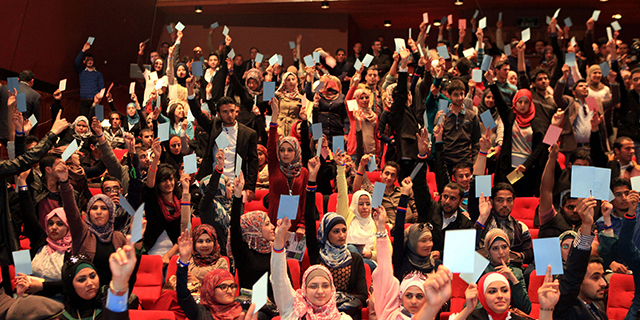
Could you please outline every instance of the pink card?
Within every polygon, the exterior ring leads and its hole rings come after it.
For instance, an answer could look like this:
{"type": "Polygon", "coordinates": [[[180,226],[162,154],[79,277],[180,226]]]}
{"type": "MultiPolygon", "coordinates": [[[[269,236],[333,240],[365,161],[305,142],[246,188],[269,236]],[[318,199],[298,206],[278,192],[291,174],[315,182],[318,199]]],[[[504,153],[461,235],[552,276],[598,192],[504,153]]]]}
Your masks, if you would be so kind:
{"type": "Polygon", "coordinates": [[[597,101],[594,97],[587,97],[585,100],[590,110],[597,112],[599,109],[599,107],[597,101]]]}
{"type": "Polygon", "coordinates": [[[452,25],[453,23],[453,15],[451,14],[449,14],[447,20],[448,18],[448,25],[452,25]]]}
{"type": "Polygon", "coordinates": [[[562,128],[559,127],[554,125],[550,125],[547,131],[543,140],[543,143],[551,146],[557,142],[562,132],[562,128]]]}
{"type": "Polygon", "coordinates": [[[429,19],[428,12],[424,12],[426,13],[423,13],[423,21],[424,23],[428,23],[429,21],[429,19]]]}
{"type": "Polygon", "coordinates": [[[459,29],[461,30],[465,30],[466,28],[466,19],[459,19],[459,29]]]}

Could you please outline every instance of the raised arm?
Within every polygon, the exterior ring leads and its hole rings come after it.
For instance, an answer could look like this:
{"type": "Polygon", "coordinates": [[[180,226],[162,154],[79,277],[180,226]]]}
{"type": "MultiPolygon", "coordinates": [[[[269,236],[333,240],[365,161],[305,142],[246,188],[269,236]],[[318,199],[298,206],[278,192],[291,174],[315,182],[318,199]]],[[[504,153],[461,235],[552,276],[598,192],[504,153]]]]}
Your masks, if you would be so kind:
{"type": "Polygon", "coordinates": [[[147,187],[151,188],[155,187],[156,178],[156,174],[158,169],[158,165],[160,161],[160,158],[162,154],[162,147],[159,138],[156,138],[152,145],[152,150],[154,154],[154,158],[149,166],[146,183],[147,187]]]}
{"type": "Polygon", "coordinates": [[[201,221],[204,224],[214,225],[216,219],[215,215],[217,214],[213,202],[218,190],[219,180],[223,172],[224,168],[224,153],[222,149],[218,149],[216,156],[216,166],[210,178],[209,183],[206,188],[199,205],[199,209],[200,213],[201,221]]]}
{"type": "MultiPolygon", "coordinates": [[[[305,202],[305,210],[304,214],[305,222],[305,227],[307,250],[311,264],[316,264],[320,263],[319,246],[317,235],[315,213],[316,209],[315,204],[315,189],[312,190],[308,188],[306,192],[308,201],[305,202]]],[[[317,176],[320,166],[320,160],[318,156],[314,157],[315,158],[310,159],[308,164],[309,176],[308,183],[310,187],[315,187],[317,176]]]]}
{"type": "Polygon", "coordinates": [[[555,170],[559,148],[557,143],[549,147],[549,156],[544,169],[541,181],[540,190],[539,216],[540,225],[543,225],[550,221],[556,214],[552,212],[553,204],[553,191],[555,180],[555,170]]]}

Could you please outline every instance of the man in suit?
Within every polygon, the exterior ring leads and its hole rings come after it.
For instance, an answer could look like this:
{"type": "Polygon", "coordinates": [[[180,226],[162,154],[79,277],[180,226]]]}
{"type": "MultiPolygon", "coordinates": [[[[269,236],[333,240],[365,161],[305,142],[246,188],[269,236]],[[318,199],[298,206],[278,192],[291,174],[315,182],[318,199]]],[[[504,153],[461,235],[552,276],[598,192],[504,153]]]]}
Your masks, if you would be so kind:
{"type": "Polygon", "coordinates": [[[379,71],[379,75],[385,75],[389,70],[391,66],[391,57],[388,55],[382,52],[382,44],[379,40],[375,40],[372,44],[371,48],[374,57],[371,65],[376,65],[379,71]]]}
{"type": "MultiPolygon", "coordinates": [[[[19,73],[19,93],[25,93],[26,99],[26,105],[27,111],[22,113],[25,120],[34,115],[39,122],[40,118],[40,109],[41,97],[39,93],[32,89],[34,82],[34,73],[30,70],[24,70],[19,73]]],[[[7,103],[9,96],[8,86],[3,86],[3,90],[0,90],[0,116],[0,142],[5,146],[10,137],[10,129],[9,131],[10,119],[12,118],[13,110],[9,110],[7,103]]],[[[37,129],[37,125],[32,128],[30,132],[35,133],[37,129]]]]}
{"type": "MultiPolygon", "coordinates": [[[[250,59],[247,59],[244,63],[242,68],[245,72],[253,68],[255,68],[256,60],[255,62],[256,57],[260,50],[256,47],[252,47],[250,50],[250,59]]],[[[239,78],[243,78],[242,77],[244,73],[238,74],[239,78]]]]}
{"type": "Polygon", "coordinates": [[[199,101],[195,96],[194,86],[196,78],[192,76],[187,80],[188,100],[191,112],[204,131],[210,133],[204,156],[196,177],[199,180],[212,173],[213,169],[216,164],[215,155],[218,151],[216,140],[220,134],[225,134],[229,143],[228,147],[224,148],[225,160],[224,170],[223,174],[232,179],[235,175],[235,170],[236,154],[242,158],[242,169],[245,179],[245,189],[248,201],[252,201],[255,196],[254,192],[257,180],[258,168],[257,141],[258,141],[257,134],[254,130],[236,121],[239,108],[233,99],[229,97],[223,97],[217,102],[218,116],[209,119],[201,110],[199,101]]]}

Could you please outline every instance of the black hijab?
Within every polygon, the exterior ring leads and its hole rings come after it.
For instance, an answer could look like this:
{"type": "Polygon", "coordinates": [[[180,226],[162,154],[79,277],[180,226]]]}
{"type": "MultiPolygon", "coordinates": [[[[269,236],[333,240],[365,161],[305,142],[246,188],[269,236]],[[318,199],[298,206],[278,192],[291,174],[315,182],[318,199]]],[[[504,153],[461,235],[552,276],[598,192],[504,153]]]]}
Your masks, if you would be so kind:
{"type": "Polygon", "coordinates": [[[95,270],[95,266],[84,256],[73,256],[68,259],[66,259],[61,271],[62,275],[64,302],[65,309],[62,315],[67,318],[78,319],[78,316],[82,318],[98,316],[102,311],[106,295],[101,288],[96,288],[97,292],[96,296],[92,300],[87,300],[80,297],[73,286],[73,279],[78,272],[85,268],[90,268],[95,270]]]}

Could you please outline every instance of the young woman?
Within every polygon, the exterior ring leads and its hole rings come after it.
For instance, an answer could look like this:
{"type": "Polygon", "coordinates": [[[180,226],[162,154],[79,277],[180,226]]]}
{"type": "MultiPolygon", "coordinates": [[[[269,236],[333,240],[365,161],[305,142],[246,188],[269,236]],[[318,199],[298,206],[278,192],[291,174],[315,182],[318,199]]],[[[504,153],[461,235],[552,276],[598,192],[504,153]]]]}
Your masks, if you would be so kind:
{"type": "Polygon", "coordinates": [[[126,109],[126,122],[122,126],[126,132],[132,133],[135,137],[139,137],[141,129],[147,128],[146,121],[143,120],[146,119],[146,112],[143,111],[138,102],[135,93],[131,95],[132,102],[128,103],[126,109]]]}
{"type": "Polygon", "coordinates": [[[508,319],[515,320],[522,320],[526,319],[510,311],[511,301],[511,290],[509,281],[503,274],[496,272],[490,272],[481,277],[477,285],[473,283],[468,286],[466,293],[466,307],[453,319],[458,320],[470,319],[477,320],[504,320],[508,319]],[[479,300],[482,308],[476,309],[475,306],[479,300]]]}
{"type": "Polygon", "coordinates": [[[171,46],[169,49],[167,61],[168,66],[166,71],[168,79],[168,100],[178,100],[187,101],[187,94],[186,81],[190,76],[189,69],[186,64],[181,62],[177,64],[174,69],[173,52],[176,46],[171,46]]]}
{"type": "Polygon", "coordinates": [[[292,125],[299,119],[299,114],[302,107],[302,96],[298,91],[298,86],[299,82],[296,74],[290,72],[286,72],[283,77],[284,80],[276,91],[275,96],[279,102],[277,118],[278,124],[278,134],[281,136],[289,135],[292,129],[292,125]]]}
{"type": "MultiPolygon", "coordinates": [[[[230,77],[235,95],[240,97],[240,109],[236,120],[245,125],[253,129],[258,133],[259,143],[265,145],[267,140],[267,135],[264,124],[265,120],[264,116],[268,111],[269,108],[268,101],[263,101],[263,83],[264,79],[261,71],[256,68],[252,68],[243,75],[233,73],[230,77]],[[241,77],[244,78],[244,84],[240,82],[241,77]]],[[[272,119],[277,120],[276,114],[274,114],[272,119]]]]}
{"type": "MultiPolygon", "coordinates": [[[[377,133],[378,125],[378,115],[372,110],[370,101],[371,91],[368,89],[358,87],[361,75],[357,72],[354,76],[353,83],[346,97],[347,101],[355,99],[358,107],[357,110],[349,110],[347,105],[347,112],[350,122],[351,128],[356,128],[356,121],[359,122],[363,137],[363,148],[364,154],[378,154],[379,144],[377,133]]],[[[356,154],[356,130],[350,130],[347,145],[347,153],[352,156],[356,154]]]]}
{"type": "Polygon", "coordinates": [[[258,176],[258,180],[256,186],[256,190],[269,190],[269,179],[268,158],[268,152],[266,147],[262,145],[258,144],[257,146],[258,150],[257,149],[258,157],[258,167],[259,171],[258,176]]]}
{"type": "Polygon", "coordinates": [[[566,266],[566,261],[567,261],[571,246],[572,246],[573,242],[577,236],[576,232],[572,230],[568,230],[564,232],[559,236],[559,237],[561,245],[561,251],[563,263],[563,266],[567,267],[566,266]]]}
{"type": "Polygon", "coordinates": [[[187,105],[181,101],[177,100],[172,100],[169,105],[168,117],[163,116],[165,115],[160,114],[160,118],[159,123],[170,122],[169,133],[176,135],[180,137],[186,137],[187,143],[194,138],[194,128],[192,123],[187,120],[187,111],[188,113],[187,105]]]}
{"type": "Polygon", "coordinates": [[[496,148],[500,148],[503,142],[504,130],[504,125],[501,119],[495,106],[495,102],[493,94],[489,88],[483,91],[480,102],[477,107],[477,114],[480,115],[489,109],[493,119],[497,126],[491,130],[491,139],[492,145],[490,151],[490,153],[494,152],[496,148]]]}
{"type": "Polygon", "coordinates": [[[80,147],[79,149],[82,153],[86,155],[91,152],[90,144],[95,144],[96,139],[89,128],[90,123],[87,117],[80,115],[75,120],[71,125],[64,138],[63,137],[57,145],[68,145],[75,139],[80,147]]]}
{"type": "MultiPolygon", "coordinates": [[[[216,233],[212,226],[205,224],[200,224],[191,231],[190,230],[192,250],[180,255],[186,257],[188,252],[190,259],[186,259],[189,263],[188,271],[196,277],[201,282],[209,271],[216,269],[223,269],[229,271],[229,266],[225,258],[221,258],[220,251],[220,247],[217,241],[216,233]]],[[[182,246],[188,249],[188,244],[181,244],[179,241],[179,247],[182,246]]]]}
{"type": "MultiPolygon", "coordinates": [[[[143,76],[145,80],[145,88],[143,96],[143,104],[145,106],[151,95],[151,92],[155,89],[157,81],[162,81],[166,84],[165,68],[164,64],[164,60],[158,57],[152,63],[152,70],[150,71],[146,69],[144,65],[145,59],[144,51],[145,47],[145,43],[139,43],[139,49],[137,63],[143,76]],[[152,80],[150,76],[152,72],[156,72],[157,78],[159,80],[152,80]]],[[[183,33],[179,32],[179,38],[181,38],[183,33]]]]}
{"type": "Polygon", "coordinates": [[[320,122],[323,123],[323,134],[329,136],[344,135],[344,120],[347,116],[347,112],[345,102],[345,96],[342,92],[342,85],[339,79],[334,76],[324,76],[318,81],[314,83],[315,67],[307,67],[305,70],[307,74],[307,81],[305,85],[305,92],[308,101],[313,101],[313,118],[316,123],[320,122]],[[325,83],[318,93],[314,94],[312,88],[314,84],[319,86],[319,82],[325,83]]]}

